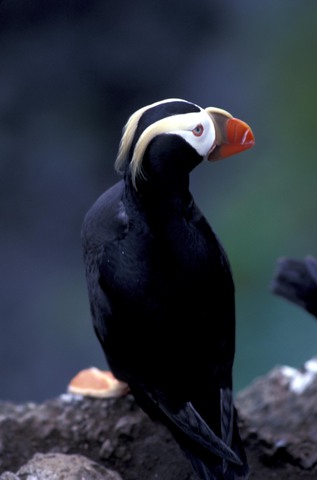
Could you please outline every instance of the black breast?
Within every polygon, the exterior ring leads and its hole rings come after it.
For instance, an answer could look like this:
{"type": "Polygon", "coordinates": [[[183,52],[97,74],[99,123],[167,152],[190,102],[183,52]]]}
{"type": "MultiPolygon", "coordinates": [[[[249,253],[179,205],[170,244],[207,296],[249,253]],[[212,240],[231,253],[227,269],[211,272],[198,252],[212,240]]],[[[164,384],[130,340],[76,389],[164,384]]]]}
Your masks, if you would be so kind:
{"type": "Polygon", "coordinates": [[[107,334],[103,341],[103,348],[116,375],[126,380],[137,372],[137,376],[146,379],[156,378],[156,383],[170,381],[182,372],[187,375],[191,369],[197,376],[198,366],[203,375],[203,364],[210,371],[214,364],[220,372],[222,362],[225,369],[232,361],[234,346],[234,296],[231,272],[224,253],[214,234],[193,202],[186,215],[172,219],[165,229],[152,230],[141,215],[135,215],[134,209],[127,209],[129,223],[126,233],[113,240],[104,242],[102,257],[98,270],[98,290],[110,306],[111,312],[107,316],[102,309],[96,312],[98,328],[104,329],[104,322],[107,326],[107,334]]]}

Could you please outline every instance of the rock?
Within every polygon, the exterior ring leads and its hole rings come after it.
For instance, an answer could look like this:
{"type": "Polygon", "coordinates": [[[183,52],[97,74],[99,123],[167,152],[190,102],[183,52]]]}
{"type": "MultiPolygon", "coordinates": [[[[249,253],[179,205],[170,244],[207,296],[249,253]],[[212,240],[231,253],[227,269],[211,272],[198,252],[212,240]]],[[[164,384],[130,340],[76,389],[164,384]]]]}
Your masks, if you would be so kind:
{"type": "Polygon", "coordinates": [[[32,403],[18,405],[0,402],[0,474],[5,471],[18,472],[37,452],[48,453],[77,454],[86,457],[104,467],[120,474],[123,480],[134,480],[144,478],[148,480],[196,480],[189,464],[165,427],[152,421],[136,404],[131,395],[113,399],[103,399],[84,397],[69,394],[65,394],[38,405],[32,403]]]}
{"type": "Polygon", "coordinates": [[[270,287],[272,292],[303,308],[315,317],[317,317],[317,259],[308,254],[304,259],[297,259],[286,257],[279,258],[277,262],[276,271],[273,277],[270,287]]]}
{"type": "Polygon", "coordinates": [[[317,359],[311,359],[305,363],[301,369],[296,369],[286,366],[276,367],[269,374],[254,381],[252,385],[238,394],[236,402],[241,422],[241,431],[243,439],[247,446],[248,455],[251,465],[251,470],[258,471],[260,465],[268,470],[263,478],[268,479],[277,477],[269,476],[269,469],[273,473],[278,471],[278,479],[317,479],[317,359]]]}
{"type": "MultiPolygon", "coordinates": [[[[197,480],[188,462],[165,427],[151,420],[136,404],[131,394],[120,398],[101,399],[65,394],[38,405],[31,403],[18,405],[0,401],[0,480],[64,480],[94,479],[129,480],[197,480]],[[53,473],[60,476],[53,477],[53,473]]],[[[250,480],[316,480],[317,473],[317,359],[312,359],[298,370],[287,367],[277,367],[267,375],[258,379],[249,387],[238,394],[236,400],[241,434],[245,444],[250,466],[250,480]]]]}
{"type": "Polygon", "coordinates": [[[0,476],[0,480],[20,480],[18,476],[11,472],[5,472],[1,475],[0,476]]]}
{"type": "Polygon", "coordinates": [[[68,455],[56,453],[50,454],[36,454],[32,459],[19,469],[16,475],[7,472],[0,476],[0,480],[77,480],[81,479],[86,480],[122,480],[122,477],[117,473],[105,468],[97,463],[92,461],[85,457],[80,455],[68,455]]]}

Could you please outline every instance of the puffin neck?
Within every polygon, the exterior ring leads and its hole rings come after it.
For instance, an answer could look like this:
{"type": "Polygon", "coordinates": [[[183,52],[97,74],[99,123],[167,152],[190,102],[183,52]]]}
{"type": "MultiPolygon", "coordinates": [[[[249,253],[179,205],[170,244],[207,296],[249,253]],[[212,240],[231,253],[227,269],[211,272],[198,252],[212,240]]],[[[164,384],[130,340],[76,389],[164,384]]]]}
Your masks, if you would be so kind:
{"type": "Polygon", "coordinates": [[[156,180],[152,181],[149,179],[143,179],[138,184],[137,189],[135,189],[129,176],[125,177],[125,189],[124,198],[130,205],[134,205],[138,211],[142,211],[146,216],[148,222],[152,217],[156,223],[166,222],[170,218],[181,215],[187,210],[192,201],[192,196],[189,190],[189,174],[187,177],[176,183],[171,181],[168,185],[162,184],[156,180]]]}

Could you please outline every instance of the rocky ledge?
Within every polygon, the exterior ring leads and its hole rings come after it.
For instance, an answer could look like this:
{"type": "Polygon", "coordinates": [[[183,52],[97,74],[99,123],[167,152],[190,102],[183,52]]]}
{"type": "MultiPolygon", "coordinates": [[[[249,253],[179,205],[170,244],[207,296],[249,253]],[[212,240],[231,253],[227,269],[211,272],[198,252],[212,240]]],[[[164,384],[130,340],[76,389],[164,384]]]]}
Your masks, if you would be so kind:
{"type": "MultiPolygon", "coordinates": [[[[64,394],[40,404],[29,403],[23,404],[0,402],[0,480],[143,480],[196,480],[189,465],[167,430],[163,426],[152,421],[139,409],[131,395],[115,399],[100,399],[64,394]]],[[[242,436],[245,443],[250,465],[250,480],[282,480],[317,479],[317,359],[312,359],[298,370],[287,367],[278,367],[265,376],[256,380],[250,387],[240,393],[236,399],[242,436]]]]}

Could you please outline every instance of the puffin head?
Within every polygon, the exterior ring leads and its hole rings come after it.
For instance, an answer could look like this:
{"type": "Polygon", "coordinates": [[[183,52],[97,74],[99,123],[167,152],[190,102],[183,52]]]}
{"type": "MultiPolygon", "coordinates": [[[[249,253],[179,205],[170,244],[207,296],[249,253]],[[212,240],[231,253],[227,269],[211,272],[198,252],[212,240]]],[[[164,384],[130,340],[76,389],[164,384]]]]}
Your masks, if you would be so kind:
{"type": "Polygon", "coordinates": [[[162,163],[167,162],[167,169],[179,168],[180,162],[188,172],[203,160],[212,161],[222,159],[250,148],[254,145],[254,136],[249,126],[241,120],[235,118],[228,112],[222,109],[214,107],[203,108],[185,100],[172,98],[160,101],[144,107],[136,111],[129,119],[124,129],[115,166],[118,173],[130,175],[134,188],[137,188],[137,179],[147,179],[147,172],[146,163],[152,149],[152,157],[163,167],[162,163]],[[174,166],[171,160],[171,155],[175,161],[174,166]]]}

